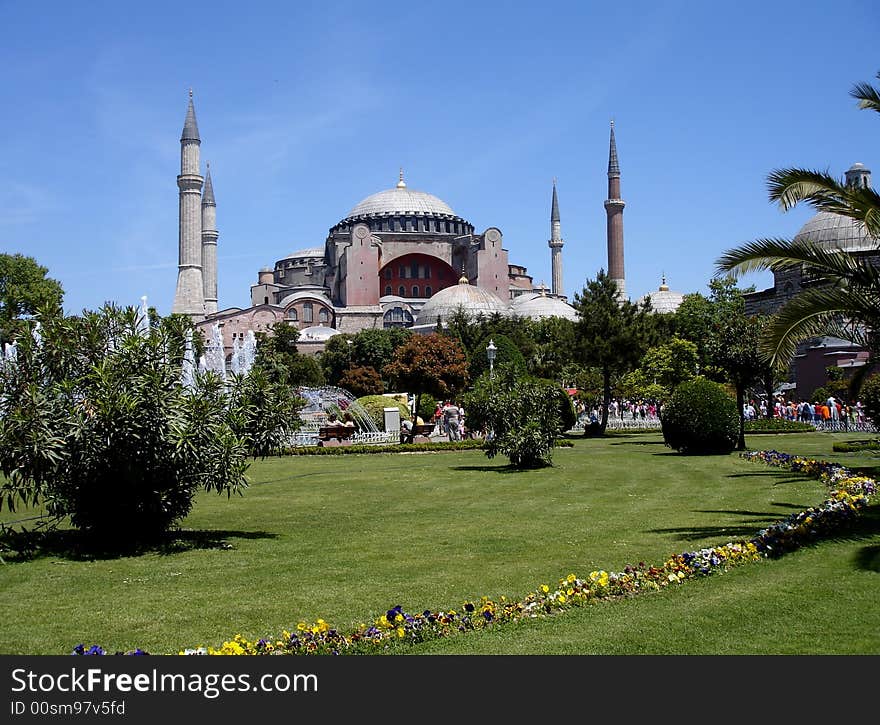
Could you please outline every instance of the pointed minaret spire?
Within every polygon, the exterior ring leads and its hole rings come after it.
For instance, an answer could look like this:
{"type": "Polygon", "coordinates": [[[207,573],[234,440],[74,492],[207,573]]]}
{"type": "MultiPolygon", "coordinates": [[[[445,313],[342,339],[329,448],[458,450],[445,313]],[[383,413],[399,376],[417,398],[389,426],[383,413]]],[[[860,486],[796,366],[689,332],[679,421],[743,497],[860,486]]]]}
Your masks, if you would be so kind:
{"type": "Polygon", "coordinates": [[[564,296],[562,276],[562,264],[561,251],[564,243],[561,236],[561,226],[555,176],[553,180],[551,211],[551,236],[548,244],[551,250],[551,293],[555,296],[564,296]]]}
{"type": "Polygon", "coordinates": [[[614,122],[612,118],[610,125],[610,146],[609,155],[608,174],[609,178],[613,176],[620,177],[620,171],[617,152],[614,130],[614,122]]]}
{"type": "Polygon", "coordinates": [[[604,201],[607,217],[608,276],[616,282],[620,300],[627,299],[625,284],[624,263],[623,214],[625,203],[620,197],[620,172],[614,130],[614,123],[612,119],[611,124],[608,171],[608,198],[604,201]]]}
{"type": "Polygon", "coordinates": [[[202,196],[202,205],[212,205],[216,206],[210,170],[210,163],[206,163],[206,173],[203,193],[202,196]]]}
{"type": "Polygon", "coordinates": [[[192,94],[190,89],[188,108],[181,138],[180,173],[177,178],[179,193],[179,252],[178,277],[172,313],[185,314],[196,320],[203,319],[205,311],[204,286],[202,251],[202,216],[200,207],[203,178],[200,173],[200,141],[195,116],[192,94]]]}
{"type": "Polygon", "coordinates": [[[187,140],[200,141],[199,133],[195,113],[193,101],[193,93],[191,87],[189,90],[189,103],[181,138],[181,141],[187,140]]]}
{"type": "Polygon", "coordinates": [[[218,232],[216,228],[216,207],[209,163],[208,162],[201,204],[201,251],[203,275],[204,298],[205,314],[217,313],[217,246],[218,232]]]}
{"type": "Polygon", "coordinates": [[[400,167],[399,174],[399,180],[396,186],[400,189],[406,188],[406,184],[404,180],[404,176],[402,167],[400,167]]]}

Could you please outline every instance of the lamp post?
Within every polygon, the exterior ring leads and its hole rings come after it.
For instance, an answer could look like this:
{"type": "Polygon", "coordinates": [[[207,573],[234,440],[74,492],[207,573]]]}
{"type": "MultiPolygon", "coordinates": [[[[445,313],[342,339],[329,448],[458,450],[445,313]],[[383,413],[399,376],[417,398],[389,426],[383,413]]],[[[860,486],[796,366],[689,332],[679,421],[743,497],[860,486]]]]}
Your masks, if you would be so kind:
{"type": "Polygon", "coordinates": [[[494,377],[494,362],[496,355],[497,348],[491,338],[486,349],[489,363],[490,367],[490,379],[494,377]]]}

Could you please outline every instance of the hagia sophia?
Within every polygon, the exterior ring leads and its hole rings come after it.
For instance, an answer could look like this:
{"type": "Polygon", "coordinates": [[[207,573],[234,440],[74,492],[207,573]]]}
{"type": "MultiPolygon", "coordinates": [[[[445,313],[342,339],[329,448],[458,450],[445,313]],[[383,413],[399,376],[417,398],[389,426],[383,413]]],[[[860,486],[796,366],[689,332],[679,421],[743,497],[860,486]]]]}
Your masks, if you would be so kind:
{"type": "MultiPolygon", "coordinates": [[[[396,186],[365,197],[330,227],[324,245],[294,251],[259,270],[250,291],[251,307],[218,309],[216,204],[209,166],[203,178],[200,169],[200,140],[191,90],[181,138],[181,166],[177,181],[179,192],[179,254],[178,277],[172,312],[189,315],[206,335],[219,324],[227,353],[231,353],[237,340],[284,320],[300,329],[299,347],[302,352],[319,352],[331,335],[377,328],[406,327],[418,332],[430,332],[461,308],[472,316],[498,314],[537,319],[553,316],[576,320],[577,316],[563,293],[563,240],[555,179],[550,204],[550,236],[551,285],[535,284],[526,267],[510,262],[500,226],[487,226],[481,231],[435,195],[409,187],[400,169],[396,186]]],[[[879,245],[855,220],[821,211],[807,221],[794,238],[857,254],[871,254],[880,265],[879,245]]],[[[849,367],[864,364],[866,353],[845,341],[824,337],[802,345],[794,362],[794,376],[807,394],[823,382],[826,365],[849,367]]],[[[608,195],[604,202],[607,218],[607,271],[626,300],[621,177],[613,120],[609,138],[608,195]]],[[[815,283],[796,270],[774,272],[773,287],[746,294],[746,313],[773,313],[801,289],[815,283]]],[[[655,313],[675,312],[684,295],[667,287],[665,275],[659,288],[649,295],[655,313]]],[[[870,187],[871,171],[858,162],[845,172],[846,183],[870,187]]]]}
{"type": "MultiPolygon", "coordinates": [[[[209,166],[203,178],[200,171],[200,138],[191,91],[181,139],[181,169],[177,180],[179,191],[179,260],[177,285],[172,312],[191,316],[204,333],[219,323],[227,351],[250,330],[260,331],[283,319],[300,329],[300,346],[320,350],[329,336],[376,328],[405,327],[430,332],[460,308],[472,315],[497,313],[537,319],[552,316],[576,319],[576,312],[564,296],[561,223],[555,179],[550,202],[550,235],[551,285],[535,284],[526,267],[510,262],[499,226],[478,229],[437,196],[408,187],[402,168],[395,186],[366,197],[330,228],[324,245],[295,251],[260,269],[250,291],[250,308],[218,308],[216,203],[209,166]]],[[[620,195],[620,170],[612,121],[609,145],[607,216],[608,273],[625,297],[623,214],[625,203],[620,195]]],[[[666,307],[673,308],[682,295],[670,292],[663,281],[657,302],[667,298],[666,307]]]]}

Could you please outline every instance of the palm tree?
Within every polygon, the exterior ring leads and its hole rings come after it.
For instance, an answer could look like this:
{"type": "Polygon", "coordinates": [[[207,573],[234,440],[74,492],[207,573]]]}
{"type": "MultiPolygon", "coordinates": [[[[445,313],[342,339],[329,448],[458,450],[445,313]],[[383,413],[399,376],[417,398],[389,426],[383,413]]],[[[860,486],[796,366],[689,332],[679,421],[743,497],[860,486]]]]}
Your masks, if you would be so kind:
{"type": "MultiPolygon", "coordinates": [[[[780,271],[801,266],[805,274],[823,280],[823,284],[803,290],[781,308],[774,316],[762,340],[762,348],[772,363],[779,365],[792,359],[798,342],[818,335],[829,334],[848,340],[875,353],[880,353],[880,342],[873,333],[880,333],[880,271],[868,258],[839,250],[827,249],[810,242],[765,237],[726,252],[716,262],[717,274],[742,274],[761,270],[780,271]]],[[[869,235],[877,240],[877,251],[880,252],[880,197],[871,187],[849,184],[833,177],[826,171],[795,168],[773,170],[768,177],[768,196],[786,212],[803,201],[817,210],[845,216],[861,223],[869,235]]],[[[851,89],[850,95],[858,100],[859,108],[880,112],[880,90],[867,83],[858,83],[851,89]]]]}

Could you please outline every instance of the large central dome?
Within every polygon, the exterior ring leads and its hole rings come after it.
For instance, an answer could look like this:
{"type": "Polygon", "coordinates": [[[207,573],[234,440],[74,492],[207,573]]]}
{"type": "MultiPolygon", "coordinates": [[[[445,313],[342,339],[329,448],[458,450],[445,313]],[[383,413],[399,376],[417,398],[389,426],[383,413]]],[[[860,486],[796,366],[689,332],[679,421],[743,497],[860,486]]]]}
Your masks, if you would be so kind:
{"type": "Polygon", "coordinates": [[[405,215],[412,214],[442,216],[456,216],[452,209],[438,197],[425,192],[398,187],[382,191],[371,195],[360,202],[347,214],[347,218],[388,214],[395,215],[405,215]]]}
{"type": "Polygon", "coordinates": [[[375,216],[380,215],[425,215],[437,217],[455,217],[453,210],[443,201],[434,195],[421,191],[408,189],[403,179],[403,172],[401,168],[399,180],[395,188],[386,190],[370,195],[355,206],[348,214],[346,218],[375,216]]]}

